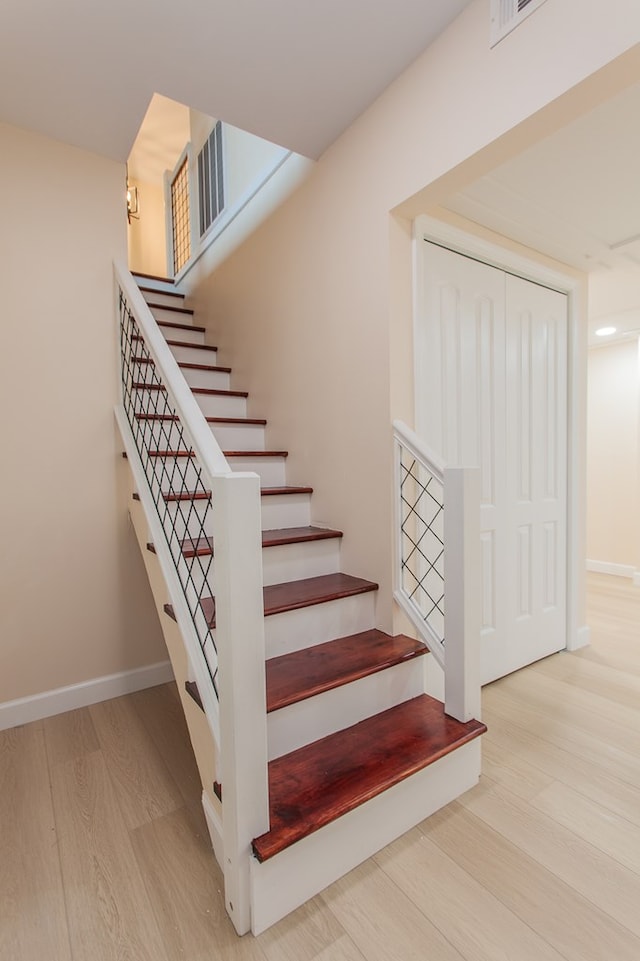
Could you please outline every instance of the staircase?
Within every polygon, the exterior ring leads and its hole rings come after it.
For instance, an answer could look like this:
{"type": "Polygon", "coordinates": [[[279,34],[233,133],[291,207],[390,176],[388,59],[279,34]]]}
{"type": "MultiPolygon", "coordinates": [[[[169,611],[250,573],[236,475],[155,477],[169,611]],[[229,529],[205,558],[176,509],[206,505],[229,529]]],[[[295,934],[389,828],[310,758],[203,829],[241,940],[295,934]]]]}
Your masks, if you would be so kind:
{"type": "MultiPolygon", "coordinates": [[[[406,635],[390,636],[375,626],[375,599],[378,585],[341,569],[341,531],[317,527],[312,522],[312,487],[287,485],[286,451],[268,449],[266,420],[247,416],[247,391],[235,389],[230,368],[217,365],[217,350],[171,283],[137,277],[141,291],[211,431],[233,471],[257,473],[260,481],[265,664],[268,803],[267,830],[253,837],[248,867],[248,910],[239,918],[230,895],[225,900],[237,930],[259,933],[386,844],[473,785],[479,776],[479,736],[486,728],[478,720],[458,721],[444,713],[444,704],[425,693],[425,664],[429,654],[425,644],[406,635]]],[[[197,598],[198,614],[214,637],[216,627],[216,545],[206,520],[212,494],[203,484],[192,451],[184,447],[181,421],[154,401],[163,388],[150,384],[143,372],[155,363],[149,353],[133,345],[133,391],[136,396],[136,419],[148,463],[166,479],[180,471],[188,486],[176,493],[163,483],[158,511],[179,542],[180,561],[189,565],[189,588],[197,598]]],[[[203,783],[203,802],[216,855],[224,871],[229,842],[222,827],[227,811],[227,786],[214,729],[203,721],[209,683],[194,677],[193,662],[181,642],[176,610],[167,593],[139,486],[131,477],[131,515],[145,560],[183,702],[203,783]]],[[[220,678],[212,672],[214,694],[220,678]]]]}

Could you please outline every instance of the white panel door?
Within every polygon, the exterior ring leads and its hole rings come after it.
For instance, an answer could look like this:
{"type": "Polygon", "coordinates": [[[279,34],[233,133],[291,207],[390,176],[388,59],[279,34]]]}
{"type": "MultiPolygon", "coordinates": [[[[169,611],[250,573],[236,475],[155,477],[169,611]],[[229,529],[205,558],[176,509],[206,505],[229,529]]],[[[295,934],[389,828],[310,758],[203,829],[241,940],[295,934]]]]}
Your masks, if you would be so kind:
{"type": "Polygon", "coordinates": [[[482,605],[481,676],[484,684],[565,646],[566,466],[566,296],[425,241],[423,312],[416,329],[416,425],[426,442],[450,466],[481,466],[481,561],[482,605]]]}

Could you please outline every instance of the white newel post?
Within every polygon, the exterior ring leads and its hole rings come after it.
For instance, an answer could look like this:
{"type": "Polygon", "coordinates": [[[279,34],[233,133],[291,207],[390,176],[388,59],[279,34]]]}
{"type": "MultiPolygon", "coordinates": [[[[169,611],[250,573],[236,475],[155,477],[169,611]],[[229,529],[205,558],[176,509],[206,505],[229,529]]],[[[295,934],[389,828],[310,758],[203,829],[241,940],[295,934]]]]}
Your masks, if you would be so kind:
{"type": "Polygon", "coordinates": [[[481,597],[480,569],[480,471],[476,468],[444,468],[445,590],[445,646],[446,656],[445,691],[445,712],[463,722],[480,717],[481,705],[480,670],[481,597]]]}
{"type": "Polygon", "coordinates": [[[250,928],[249,867],[251,855],[251,840],[269,829],[264,629],[260,505],[260,482],[257,474],[237,474],[212,477],[213,530],[216,586],[216,642],[218,653],[221,744],[221,769],[225,899],[227,910],[238,933],[244,935],[250,928]]]}

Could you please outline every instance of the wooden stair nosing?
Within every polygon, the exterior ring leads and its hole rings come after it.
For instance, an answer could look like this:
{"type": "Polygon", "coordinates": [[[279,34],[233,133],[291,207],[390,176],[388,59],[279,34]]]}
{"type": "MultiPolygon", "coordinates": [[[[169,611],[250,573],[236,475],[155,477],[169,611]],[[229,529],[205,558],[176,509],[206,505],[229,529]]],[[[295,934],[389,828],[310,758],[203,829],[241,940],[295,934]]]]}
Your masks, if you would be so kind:
{"type": "MultiPolygon", "coordinates": [[[[262,547],[266,548],[326,540],[342,538],[343,533],[337,530],[307,526],[306,527],[286,528],[262,531],[262,547]]],[[[205,536],[195,539],[186,537],[181,543],[181,550],[184,557],[188,559],[197,556],[206,556],[214,553],[212,537],[205,536]]],[[[155,548],[153,542],[147,542],[147,549],[155,553],[155,548]]]]}
{"type": "Polygon", "coordinates": [[[464,724],[444,714],[444,704],[426,695],[421,695],[277,759],[269,762],[270,831],[253,840],[253,850],[258,860],[262,862],[397,784],[482,734],[487,727],[475,719],[464,724]]]}
{"type": "Polygon", "coordinates": [[[196,682],[187,680],[185,683],[185,689],[190,696],[199,707],[200,709],[204,711],[204,707],[196,682]]]}
{"type": "MultiPolygon", "coordinates": [[[[264,607],[264,615],[268,616],[313,606],[348,597],[375,591],[379,588],[376,583],[342,573],[317,576],[300,580],[263,587],[264,607]]],[[[203,597],[200,602],[209,627],[215,628],[215,597],[203,597]]],[[[164,604],[164,612],[175,620],[175,613],[171,604],[164,604]]]]}
{"type": "Polygon", "coordinates": [[[374,629],[344,637],[269,659],[266,663],[267,693],[267,713],[273,712],[290,705],[428,653],[428,649],[422,642],[404,635],[391,636],[381,631],[374,629]]]}
{"type": "MultiPolygon", "coordinates": [[[[216,365],[200,364],[189,362],[178,361],[178,367],[182,369],[199,370],[203,370],[222,373],[231,373],[233,368],[216,365]]],[[[140,357],[135,355],[130,359],[134,362],[143,365],[148,365],[155,366],[155,361],[150,357],[140,357]]]]}
{"type": "Polygon", "coordinates": [[[176,313],[192,316],[194,315],[194,310],[190,308],[174,306],[175,305],[168,305],[151,302],[147,302],[148,306],[151,310],[156,309],[165,310],[176,313]]]}
{"type": "Polygon", "coordinates": [[[217,352],[218,350],[217,346],[202,344],[194,344],[187,341],[182,341],[168,340],[166,341],[169,346],[183,347],[198,350],[202,350],[210,352],[217,352]]]}
{"type": "MultiPolygon", "coordinates": [[[[266,426],[267,422],[266,419],[254,418],[237,418],[211,417],[207,416],[205,419],[207,423],[228,424],[242,426],[246,425],[257,426],[266,426]]],[[[175,414],[139,413],[135,413],[136,419],[141,420],[179,421],[179,416],[175,414]]]]}
{"type": "MultiPolygon", "coordinates": [[[[250,450],[246,451],[223,451],[224,457],[243,457],[250,458],[273,457],[285,458],[289,455],[287,451],[271,451],[273,450],[259,451],[250,450]]],[[[171,457],[182,458],[187,457],[192,458],[196,456],[195,451],[191,450],[153,449],[146,452],[148,457],[171,457]]]]}
{"type": "MultiPolygon", "coordinates": [[[[235,396],[245,398],[249,397],[247,391],[191,387],[190,389],[192,394],[200,394],[210,396],[235,396]]],[[[166,387],[162,384],[146,384],[142,382],[132,382],[132,389],[143,390],[159,391],[166,392],[166,387]]]]}
{"type": "Polygon", "coordinates": [[[175,282],[174,278],[170,278],[143,272],[137,271],[131,271],[132,277],[138,277],[157,281],[169,284],[173,286],[175,282]]]}
{"type": "MultiPolygon", "coordinates": [[[[201,333],[206,333],[206,328],[201,326],[177,323],[164,320],[158,320],[157,323],[158,327],[166,327],[172,329],[194,331],[201,333]]],[[[193,346],[202,346],[200,345],[190,345],[193,346]]]]}
{"type": "MultiPolygon", "coordinates": [[[[175,291],[162,291],[154,287],[138,284],[139,289],[144,292],[184,299],[185,295],[175,291]]],[[[174,281],[165,281],[163,282],[172,283],[174,281]]],[[[161,280],[161,278],[152,278],[154,279],[161,280]]]]}
{"type": "MultiPolygon", "coordinates": [[[[208,491],[184,491],[186,492],[167,493],[163,493],[163,498],[166,502],[170,502],[194,500],[211,500],[211,493],[208,491]]],[[[270,496],[281,495],[286,496],[300,494],[313,494],[313,488],[309,487],[275,487],[271,488],[261,488],[261,496],[270,496]]],[[[139,493],[133,492],[133,499],[140,501],[139,493]]]]}

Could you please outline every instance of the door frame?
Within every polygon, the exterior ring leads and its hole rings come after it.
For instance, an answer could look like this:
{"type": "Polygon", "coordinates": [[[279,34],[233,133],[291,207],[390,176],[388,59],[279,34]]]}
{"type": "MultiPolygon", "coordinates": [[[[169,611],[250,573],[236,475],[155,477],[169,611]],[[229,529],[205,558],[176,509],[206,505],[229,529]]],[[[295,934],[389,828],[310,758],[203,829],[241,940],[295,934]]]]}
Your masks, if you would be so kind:
{"type": "Polygon", "coordinates": [[[413,226],[413,289],[414,395],[414,421],[416,429],[420,434],[419,412],[422,408],[423,395],[419,364],[421,353],[422,329],[418,319],[424,315],[425,264],[421,246],[424,241],[429,241],[567,295],[567,473],[566,650],[573,651],[589,644],[590,628],[585,624],[586,608],[586,382],[587,360],[586,284],[579,272],[550,261],[543,262],[502,244],[497,236],[493,239],[470,232],[441,220],[423,215],[415,219],[413,226]]]}

